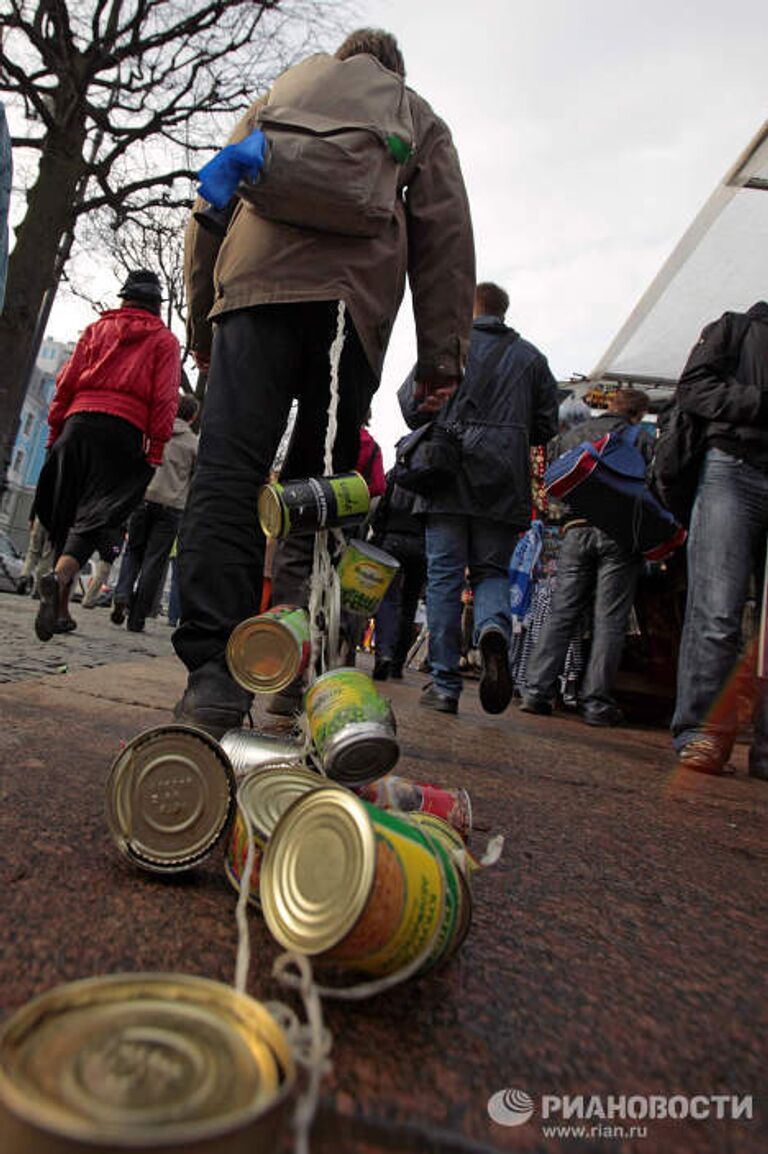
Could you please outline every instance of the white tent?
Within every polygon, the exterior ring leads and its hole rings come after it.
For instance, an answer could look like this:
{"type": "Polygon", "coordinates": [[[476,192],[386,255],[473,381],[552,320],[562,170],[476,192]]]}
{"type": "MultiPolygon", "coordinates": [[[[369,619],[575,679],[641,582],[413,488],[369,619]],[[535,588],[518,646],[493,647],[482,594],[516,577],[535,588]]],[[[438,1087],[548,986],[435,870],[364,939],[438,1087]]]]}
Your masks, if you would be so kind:
{"type": "Polygon", "coordinates": [[[669,384],[676,382],[691,349],[704,325],[729,310],[744,311],[757,301],[768,299],[768,124],[767,120],[699,213],[649,287],[590,376],[590,380],[669,384]]]}

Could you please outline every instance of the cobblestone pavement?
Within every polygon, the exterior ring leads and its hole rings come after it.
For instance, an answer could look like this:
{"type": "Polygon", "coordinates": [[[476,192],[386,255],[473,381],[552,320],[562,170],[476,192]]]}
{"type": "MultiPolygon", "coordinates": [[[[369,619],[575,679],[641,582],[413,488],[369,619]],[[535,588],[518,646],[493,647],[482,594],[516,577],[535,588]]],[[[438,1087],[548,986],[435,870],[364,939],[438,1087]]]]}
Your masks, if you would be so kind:
{"type": "Polygon", "coordinates": [[[172,630],[164,616],[149,620],[143,633],[131,633],[109,621],[109,608],[84,609],[76,602],[72,607],[72,614],[78,623],[78,629],[72,633],[54,637],[49,643],[42,643],[35,636],[33,624],[39,603],[28,596],[0,592],[0,683],[19,681],[51,674],[72,672],[116,662],[171,656],[173,652],[171,641],[172,630]]]}

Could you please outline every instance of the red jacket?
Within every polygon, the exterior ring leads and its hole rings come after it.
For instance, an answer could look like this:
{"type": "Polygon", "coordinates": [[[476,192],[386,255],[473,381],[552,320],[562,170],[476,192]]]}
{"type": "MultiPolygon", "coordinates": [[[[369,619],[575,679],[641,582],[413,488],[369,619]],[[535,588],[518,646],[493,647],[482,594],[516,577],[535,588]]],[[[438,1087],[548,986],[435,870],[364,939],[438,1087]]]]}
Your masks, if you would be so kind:
{"type": "Polygon", "coordinates": [[[366,480],[371,498],[383,495],[386,489],[386,481],[380,447],[365,427],[361,427],[360,434],[360,445],[356,469],[366,480]]]}
{"type": "Polygon", "coordinates": [[[87,327],[76,346],[72,357],[59,374],[48,416],[49,431],[48,446],[56,440],[67,417],[77,412],[101,412],[120,417],[138,427],[148,440],[147,459],[153,467],[161,464],[164,444],[170,439],[177,410],[181,371],[180,348],[177,340],[159,317],[143,309],[126,306],[102,313],[99,320],[87,327]]]}

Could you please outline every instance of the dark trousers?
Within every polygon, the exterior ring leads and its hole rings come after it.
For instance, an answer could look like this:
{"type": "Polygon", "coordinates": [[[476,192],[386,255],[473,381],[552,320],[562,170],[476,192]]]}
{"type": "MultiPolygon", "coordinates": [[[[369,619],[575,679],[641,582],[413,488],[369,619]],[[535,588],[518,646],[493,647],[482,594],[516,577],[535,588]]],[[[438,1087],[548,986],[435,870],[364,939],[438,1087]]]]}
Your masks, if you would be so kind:
{"type": "Polygon", "coordinates": [[[615,705],[611,691],[617,675],[625,642],[626,630],[642,562],[640,556],[629,553],[612,538],[600,530],[589,526],[571,528],[566,531],[558,559],[557,580],[550,611],[539,639],[529,660],[524,695],[545,701],[551,700],[576,626],[583,611],[593,606],[593,619],[591,652],[580,695],[580,702],[585,711],[598,714],[615,705]]]}
{"type": "Polygon", "coordinates": [[[398,545],[397,541],[385,537],[380,547],[400,562],[400,568],[383,599],[375,618],[376,633],[375,638],[376,658],[389,660],[395,669],[402,669],[412,642],[413,624],[419,598],[426,579],[426,559],[423,553],[407,551],[398,545]]]}
{"type": "MultiPolygon", "coordinates": [[[[264,558],[264,539],[256,515],[258,488],[266,481],[289,417],[292,400],[298,399],[298,411],[290,449],[281,473],[287,478],[323,475],[324,442],[330,391],[329,349],[336,332],[337,302],[263,305],[225,315],[216,326],[203,414],[197,463],[179,537],[179,583],[181,623],[172,640],[177,653],[191,672],[210,662],[221,662],[230,633],[236,624],[259,611],[264,558]]],[[[347,313],[345,341],[339,369],[338,429],[333,458],[334,471],[353,468],[359,448],[359,432],[377,382],[347,313]]]]}
{"type": "Polygon", "coordinates": [[[178,531],[182,511],[155,502],[144,501],[132,514],[128,524],[128,534],[114,597],[115,602],[130,606],[129,623],[140,628],[152,613],[166,569],[169,555],[178,531]]]}

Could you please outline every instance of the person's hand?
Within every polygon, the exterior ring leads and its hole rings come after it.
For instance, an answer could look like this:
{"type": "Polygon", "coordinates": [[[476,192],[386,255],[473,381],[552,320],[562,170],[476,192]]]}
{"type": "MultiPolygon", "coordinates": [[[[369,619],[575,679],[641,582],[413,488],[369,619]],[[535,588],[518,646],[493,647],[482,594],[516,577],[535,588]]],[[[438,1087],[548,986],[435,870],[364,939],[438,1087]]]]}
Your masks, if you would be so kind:
{"type": "Polygon", "coordinates": [[[416,401],[420,402],[417,408],[418,412],[431,414],[439,411],[457,389],[459,383],[457,378],[442,378],[432,381],[415,381],[414,397],[416,401]]]}
{"type": "Polygon", "coordinates": [[[204,353],[193,350],[193,358],[198,369],[202,372],[208,372],[210,368],[210,353],[204,353]]]}

